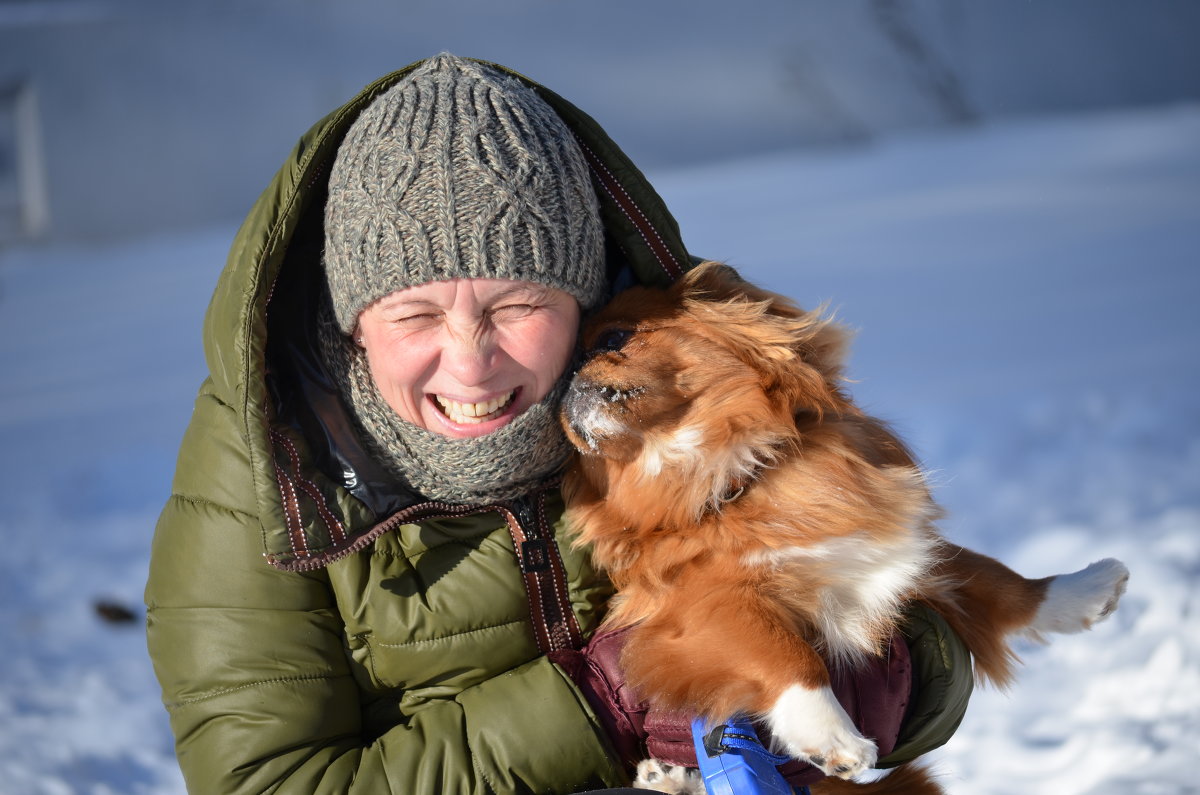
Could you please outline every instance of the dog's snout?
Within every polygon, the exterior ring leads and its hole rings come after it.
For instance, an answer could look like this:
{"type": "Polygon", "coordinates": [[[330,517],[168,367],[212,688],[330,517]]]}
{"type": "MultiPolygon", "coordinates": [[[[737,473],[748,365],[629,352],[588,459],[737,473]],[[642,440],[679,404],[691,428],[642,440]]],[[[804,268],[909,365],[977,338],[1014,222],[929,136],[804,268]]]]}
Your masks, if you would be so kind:
{"type": "Polygon", "coordinates": [[[605,410],[607,401],[602,393],[605,387],[595,384],[576,374],[563,398],[561,412],[569,437],[575,446],[582,451],[595,449],[600,434],[600,426],[604,425],[605,410]]]}
{"type": "Polygon", "coordinates": [[[602,404],[620,404],[642,393],[643,389],[635,387],[620,387],[609,384],[598,383],[577,374],[572,381],[565,400],[581,408],[597,408],[602,404]]]}
{"type": "Polygon", "coordinates": [[[576,418],[584,416],[605,401],[604,392],[608,387],[595,384],[577,375],[572,381],[563,400],[563,409],[569,420],[576,423],[576,418]]]}

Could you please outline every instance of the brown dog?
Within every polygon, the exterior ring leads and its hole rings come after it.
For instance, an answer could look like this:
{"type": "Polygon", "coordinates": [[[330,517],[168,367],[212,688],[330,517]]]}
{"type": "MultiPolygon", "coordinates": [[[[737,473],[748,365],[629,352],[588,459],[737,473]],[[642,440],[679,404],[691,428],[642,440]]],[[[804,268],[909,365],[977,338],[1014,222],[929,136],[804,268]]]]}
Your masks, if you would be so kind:
{"type": "MultiPolygon", "coordinates": [[[[948,543],[933,528],[939,511],[910,452],[884,425],[856,408],[840,386],[848,333],[824,317],[746,283],[724,265],[706,262],[665,290],[634,288],[621,294],[584,329],[583,342],[589,353],[564,402],[563,423],[578,454],[566,481],[570,524],[612,579],[618,592],[605,626],[633,626],[621,662],[632,685],[653,703],[716,720],[741,712],[765,720],[778,747],[834,776],[850,779],[876,762],[876,744],[859,733],[832,694],[823,657],[848,665],[881,652],[893,632],[902,606],[911,599],[926,603],[946,618],[973,654],[976,676],[1002,686],[1010,682],[1015,658],[1006,641],[1011,633],[1080,632],[1111,613],[1123,591],[1129,573],[1118,560],[1102,560],[1077,573],[1030,581],[990,558],[948,543]],[[737,654],[713,654],[711,649],[735,649],[737,654]]],[[[934,792],[937,788],[909,769],[903,791],[934,792]]]]}

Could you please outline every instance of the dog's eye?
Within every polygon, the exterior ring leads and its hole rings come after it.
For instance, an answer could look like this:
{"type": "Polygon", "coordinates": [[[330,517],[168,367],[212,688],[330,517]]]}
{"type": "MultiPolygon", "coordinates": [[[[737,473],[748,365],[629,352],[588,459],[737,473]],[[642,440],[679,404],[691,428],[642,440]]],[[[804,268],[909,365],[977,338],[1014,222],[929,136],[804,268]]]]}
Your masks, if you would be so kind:
{"type": "Polygon", "coordinates": [[[593,352],[615,351],[619,350],[632,335],[632,330],[619,328],[605,330],[598,335],[592,347],[593,352]]]}

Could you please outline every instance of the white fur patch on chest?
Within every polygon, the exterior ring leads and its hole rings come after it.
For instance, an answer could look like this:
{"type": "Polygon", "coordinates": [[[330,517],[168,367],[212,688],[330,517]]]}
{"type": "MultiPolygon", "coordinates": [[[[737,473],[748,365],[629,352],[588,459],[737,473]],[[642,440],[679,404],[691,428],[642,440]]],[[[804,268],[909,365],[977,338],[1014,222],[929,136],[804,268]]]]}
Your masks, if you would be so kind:
{"type": "Polygon", "coordinates": [[[818,627],[828,655],[833,658],[850,660],[877,651],[879,626],[893,620],[902,602],[917,586],[933,564],[936,541],[932,535],[915,529],[894,539],[879,539],[865,532],[812,545],[753,553],[744,560],[752,566],[785,567],[801,576],[810,571],[816,582],[824,583],[819,592],[818,627]]]}
{"type": "Polygon", "coordinates": [[[701,426],[681,426],[669,435],[646,438],[638,464],[646,479],[658,478],[665,470],[682,476],[700,478],[708,494],[702,505],[708,509],[719,510],[733,484],[751,482],[769,462],[771,447],[768,441],[756,439],[746,443],[724,445],[712,450],[701,426]]]}
{"type": "Polygon", "coordinates": [[[666,437],[651,436],[646,438],[639,462],[642,472],[649,478],[657,477],[667,467],[690,469],[701,461],[704,438],[702,430],[694,426],[682,426],[666,437]]]}

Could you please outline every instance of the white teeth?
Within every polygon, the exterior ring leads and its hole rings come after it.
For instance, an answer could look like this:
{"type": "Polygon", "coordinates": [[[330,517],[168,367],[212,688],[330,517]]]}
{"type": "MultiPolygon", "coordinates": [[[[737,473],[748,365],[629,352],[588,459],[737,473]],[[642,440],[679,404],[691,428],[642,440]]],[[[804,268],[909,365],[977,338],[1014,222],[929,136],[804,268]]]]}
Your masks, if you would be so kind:
{"type": "Polygon", "coordinates": [[[464,403],[452,400],[436,394],[435,399],[449,419],[456,423],[463,424],[477,424],[492,418],[493,414],[506,407],[512,401],[515,390],[499,398],[481,402],[470,402],[464,403]]]}

